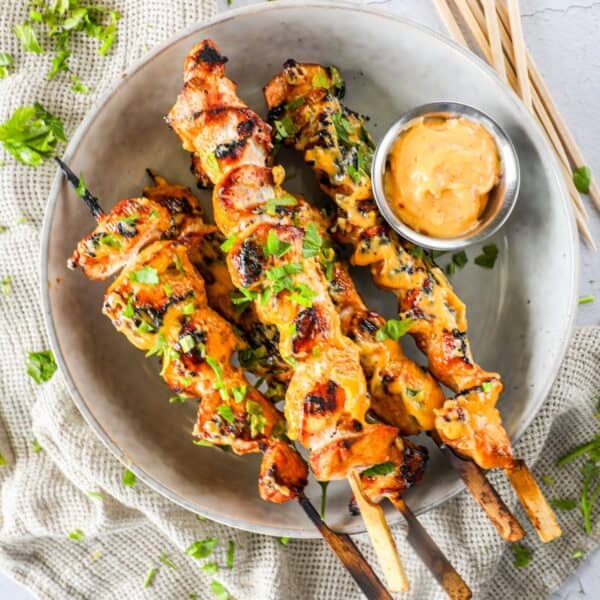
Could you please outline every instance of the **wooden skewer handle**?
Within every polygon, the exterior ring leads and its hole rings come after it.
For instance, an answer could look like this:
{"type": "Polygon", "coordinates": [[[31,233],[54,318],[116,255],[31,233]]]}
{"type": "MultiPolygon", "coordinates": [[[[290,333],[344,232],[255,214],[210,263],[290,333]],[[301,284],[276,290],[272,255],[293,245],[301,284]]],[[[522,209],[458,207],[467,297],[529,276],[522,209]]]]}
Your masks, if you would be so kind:
{"type": "Polygon", "coordinates": [[[460,476],[474,498],[485,512],[492,523],[502,538],[508,541],[513,542],[520,540],[525,536],[525,532],[520,523],[508,508],[495,489],[487,479],[484,471],[472,461],[461,458],[449,447],[445,445],[436,434],[432,432],[431,436],[442,452],[448,459],[454,469],[460,476]]]}
{"type": "Polygon", "coordinates": [[[533,475],[523,460],[515,460],[514,467],[505,469],[505,473],[540,538],[544,542],[548,542],[560,536],[562,532],[557,520],[555,514],[542,493],[533,475]]]}
{"type": "Polygon", "coordinates": [[[469,600],[472,596],[471,590],[412,512],[402,498],[391,500],[392,504],[404,515],[408,527],[407,534],[407,539],[417,554],[434,576],[440,585],[452,600],[469,600]]]}
{"type": "Polygon", "coordinates": [[[384,515],[383,509],[377,504],[372,503],[363,493],[359,476],[356,471],[352,471],[347,477],[362,517],[364,521],[372,544],[377,555],[389,589],[394,592],[405,592],[409,590],[409,581],[384,515]]]}
{"type": "Polygon", "coordinates": [[[308,517],[319,530],[322,536],[339,559],[349,572],[361,590],[369,600],[393,600],[391,596],[351,539],[348,535],[334,532],[323,522],[318,512],[306,496],[300,495],[299,502],[308,517]]]}

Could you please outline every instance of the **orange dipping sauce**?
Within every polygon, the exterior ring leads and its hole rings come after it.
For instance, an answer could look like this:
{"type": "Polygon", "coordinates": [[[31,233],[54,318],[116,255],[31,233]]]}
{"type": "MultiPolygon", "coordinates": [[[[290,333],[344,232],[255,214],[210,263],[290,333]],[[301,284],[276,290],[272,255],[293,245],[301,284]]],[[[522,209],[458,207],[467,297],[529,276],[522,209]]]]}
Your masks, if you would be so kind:
{"type": "Polygon", "coordinates": [[[384,181],[386,196],[394,212],[403,222],[416,231],[433,237],[448,238],[461,236],[476,228],[488,202],[489,194],[500,180],[501,164],[498,148],[492,135],[480,124],[463,117],[421,117],[406,130],[402,132],[394,144],[388,158],[384,181]]]}

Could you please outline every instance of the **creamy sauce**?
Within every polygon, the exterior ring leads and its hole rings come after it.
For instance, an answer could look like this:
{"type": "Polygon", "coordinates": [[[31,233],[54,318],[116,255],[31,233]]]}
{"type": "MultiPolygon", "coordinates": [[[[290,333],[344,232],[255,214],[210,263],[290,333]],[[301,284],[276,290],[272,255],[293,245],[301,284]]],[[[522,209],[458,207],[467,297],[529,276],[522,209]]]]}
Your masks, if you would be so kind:
{"type": "Polygon", "coordinates": [[[489,193],[499,181],[501,168],[497,145],[489,132],[481,125],[463,117],[447,118],[429,118],[420,119],[399,137],[392,147],[385,176],[385,191],[392,208],[401,220],[415,230],[428,235],[445,238],[460,236],[476,228],[488,201],[489,193]]]}

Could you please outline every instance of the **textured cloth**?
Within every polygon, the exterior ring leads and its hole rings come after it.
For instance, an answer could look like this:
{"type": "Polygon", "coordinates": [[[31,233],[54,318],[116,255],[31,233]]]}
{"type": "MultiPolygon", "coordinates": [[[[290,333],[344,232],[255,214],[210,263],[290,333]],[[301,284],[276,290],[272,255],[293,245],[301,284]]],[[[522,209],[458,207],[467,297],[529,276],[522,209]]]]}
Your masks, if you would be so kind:
{"type": "MultiPolygon", "coordinates": [[[[37,252],[41,222],[55,167],[49,163],[36,170],[16,164],[11,157],[0,154],[6,165],[0,169],[0,223],[9,227],[0,237],[0,276],[11,275],[14,283],[8,297],[0,296],[0,345],[1,357],[0,451],[8,463],[0,468],[0,567],[44,598],[138,598],[183,599],[194,593],[206,600],[211,578],[199,569],[199,563],[181,552],[194,540],[215,536],[219,541],[214,560],[224,566],[227,540],[236,541],[235,568],[221,570],[215,575],[237,600],[299,599],[332,600],[361,598],[357,588],[322,541],[292,541],[286,548],[273,538],[246,533],[197,518],[138,482],[135,487],[122,486],[123,468],[89,430],[69,396],[59,372],[45,385],[36,385],[25,373],[25,353],[48,348],[39,305],[37,252]],[[160,567],[151,588],[142,587],[149,568],[160,567]],[[172,558],[177,571],[158,561],[162,551],[172,558]],[[80,529],[86,534],[82,541],[69,540],[68,533],[80,529]],[[36,437],[44,451],[35,452],[31,442],[36,437]],[[102,493],[102,498],[90,496],[89,491],[102,493]],[[27,223],[16,224],[22,215],[27,223]]],[[[82,40],[71,56],[71,67],[92,90],[90,96],[70,92],[67,73],[46,82],[50,58],[21,52],[9,28],[26,17],[26,1],[3,0],[0,15],[0,49],[17,56],[13,75],[0,83],[0,123],[18,107],[38,101],[63,120],[70,136],[97,96],[150,47],[215,12],[211,0],[143,0],[103,0],[121,12],[118,41],[107,58],[98,57],[96,41],[82,40]]],[[[480,598],[518,597],[532,599],[545,597],[577,566],[570,556],[576,547],[589,552],[600,539],[598,523],[590,537],[583,536],[579,511],[559,514],[566,535],[543,547],[531,531],[526,543],[535,556],[529,569],[514,569],[511,549],[503,543],[468,494],[464,494],[422,518],[422,522],[480,598]]],[[[581,486],[579,468],[568,468],[558,474],[553,461],[568,448],[591,438],[597,431],[593,396],[600,391],[600,329],[580,329],[575,335],[560,374],[542,410],[517,447],[518,454],[536,465],[536,475],[554,474],[556,481],[548,495],[563,497],[581,486]]],[[[405,542],[401,525],[393,530],[413,584],[410,597],[425,600],[445,597],[405,542]]],[[[503,476],[493,475],[493,483],[512,506],[516,501],[503,476]]],[[[377,563],[365,536],[357,536],[358,545],[372,564],[377,563]]]]}

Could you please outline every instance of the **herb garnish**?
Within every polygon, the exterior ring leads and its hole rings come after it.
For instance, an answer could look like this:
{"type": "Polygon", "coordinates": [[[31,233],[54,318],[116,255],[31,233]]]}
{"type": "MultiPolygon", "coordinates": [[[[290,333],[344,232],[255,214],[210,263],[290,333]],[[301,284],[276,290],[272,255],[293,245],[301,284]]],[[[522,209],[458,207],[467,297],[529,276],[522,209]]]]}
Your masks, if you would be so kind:
{"type": "Polygon", "coordinates": [[[494,267],[498,254],[498,249],[496,244],[491,244],[483,246],[482,250],[482,254],[478,256],[474,259],[474,263],[484,268],[492,269],[494,267]]]}
{"type": "Polygon", "coordinates": [[[414,323],[414,319],[396,320],[390,319],[378,330],[375,336],[376,341],[380,342],[389,339],[397,341],[408,332],[414,323]]]}
{"type": "Polygon", "coordinates": [[[390,461],[375,465],[361,472],[361,476],[382,476],[390,474],[396,469],[395,463],[390,461]]]}
{"type": "Polygon", "coordinates": [[[318,255],[323,244],[323,240],[315,224],[311,222],[307,226],[303,242],[303,248],[302,252],[304,258],[310,258],[318,255]]]}
{"type": "Polygon", "coordinates": [[[213,575],[219,571],[219,568],[217,563],[213,561],[209,562],[208,562],[201,566],[201,570],[206,573],[210,575],[213,575]]]}
{"type": "Polygon", "coordinates": [[[39,54],[43,52],[43,50],[38,41],[33,27],[27,23],[23,23],[14,26],[13,31],[21,43],[22,47],[27,51],[39,54]]]}
{"type": "Polygon", "coordinates": [[[228,569],[232,569],[234,564],[235,545],[235,541],[233,540],[229,540],[228,542],[226,558],[226,566],[228,569]]]}
{"type": "Polygon", "coordinates": [[[84,534],[82,530],[81,529],[77,529],[69,533],[69,538],[74,540],[77,541],[82,541],[84,538],[84,534]]]}
{"type": "Polygon", "coordinates": [[[246,403],[246,410],[250,427],[250,434],[253,439],[258,435],[264,433],[264,429],[266,424],[266,420],[263,414],[262,408],[260,404],[249,399],[246,403]]]}
{"type": "Polygon", "coordinates": [[[183,403],[187,402],[190,398],[184,395],[178,394],[174,395],[169,398],[169,403],[171,404],[180,403],[184,404],[183,403]]]}
{"type": "Polygon", "coordinates": [[[275,131],[276,129],[275,138],[276,141],[280,142],[286,139],[294,136],[296,132],[296,128],[290,116],[286,114],[279,120],[274,120],[275,131]]]}
{"type": "Polygon", "coordinates": [[[226,239],[220,246],[220,248],[223,252],[227,252],[231,250],[237,238],[237,234],[233,233],[228,237],[226,239]]]}
{"type": "Polygon", "coordinates": [[[36,383],[40,384],[51,379],[57,369],[57,365],[54,358],[52,351],[48,350],[49,351],[33,352],[28,353],[26,363],[28,375],[33,378],[36,383]]]}
{"type": "Polygon", "coordinates": [[[165,552],[164,551],[159,555],[159,560],[168,567],[174,570],[177,570],[177,567],[165,552]]]}
{"type": "Polygon", "coordinates": [[[592,295],[586,295],[588,296],[583,296],[579,298],[578,303],[579,304],[581,305],[585,304],[594,303],[596,298],[592,295]]]}
{"type": "Polygon", "coordinates": [[[320,516],[322,520],[325,520],[326,509],[327,497],[327,489],[330,481],[318,481],[321,488],[320,516]]]}
{"type": "Polygon", "coordinates": [[[71,82],[72,84],[70,88],[73,91],[77,93],[87,94],[90,92],[90,88],[81,81],[78,76],[73,74],[71,77],[71,82]]]}
{"type": "Polygon", "coordinates": [[[514,563],[515,567],[519,568],[523,568],[528,566],[531,560],[531,552],[528,548],[521,544],[512,544],[511,547],[514,554],[514,563]]]}
{"type": "Polygon", "coordinates": [[[9,73],[9,67],[13,65],[13,60],[10,54],[0,51],[0,80],[6,78],[9,73]]]}
{"type": "Polygon", "coordinates": [[[487,393],[491,391],[492,387],[492,383],[489,381],[485,381],[487,382],[483,382],[481,386],[483,392],[487,393]]]}
{"type": "Polygon", "coordinates": [[[316,88],[320,88],[329,89],[329,80],[327,76],[323,71],[319,70],[315,74],[312,79],[312,87],[316,88]]]}
{"type": "Polygon", "coordinates": [[[268,215],[273,216],[277,216],[277,207],[292,206],[296,206],[298,203],[296,199],[292,196],[286,193],[284,196],[278,197],[268,199],[265,203],[265,211],[268,215]]]}
{"type": "Polygon", "coordinates": [[[38,166],[42,164],[43,160],[53,155],[59,141],[66,141],[62,122],[51,114],[40,104],[36,102],[33,106],[25,106],[17,109],[7,121],[0,126],[0,140],[7,151],[23,164],[30,166],[38,166]]]}
{"type": "Polygon", "coordinates": [[[0,280],[0,284],[2,292],[2,293],[5,298],[9,296],[12,282],[12,278],[10,275],[6,275],[0,280]]]}
{"type": "Polygon", "coordinates": [[[289,544],[290,538],[288,537],[282,537],[278,538],[278,540],[281,545],[286,546],[289,544]]]}
{"type": "Polygon", "coordinates": [[[245,399],[248,389],[248,387],[245,383],[235,387],[231,389],[232,394],[235,402],[239,404],[245,399]]]}
{"type": "Polygon", "coordinates": [[[577,502],[570,498],[553,498],[551,501],[552,506],[558,510],[567,511],[574,510],[577,506],[577,502]]]}
{"type": "Polygon", "coordinates": [[[266,257],[274,256],[279,258],[286,254],[291,248],[292,244],[284,241],[280,240],[273,229],[271,229],[268,234],[266,243],[263,247],[263,252],[266,257]]]}
{"type": "Polygon", "coordinates": [[[591,184],[591,179],[592,175],[590,167],[586,166],[582,166],[577,168],[573,171],[573,182],[578,191],[585,194],[589,193],[589,189],[591,184]]]}
{"type": "Polygon", "coordinates": [[[202,559],[207,557],[211,555],[216,547],[217,541],[218,540],[214,537],[208,538],[202,540],[198,540],[194,542],[185,550],[185,554],[195,559],[202,559]]]}
{"type": "Polygon", "coordinates": [[[122,478],[122,482],[124,486],[129,487],[134,487],[136,483],[137,479],[136,475],[131,470],[126,468],[123,472],[122,478]]]}
{"type": "Polygon", "coordinates": [[[235,417],[231,407],[225,404],[222,404],[217,407],[216,411],[225,421],[231,425],[235,425],[235,417]]]}
{"type": "Polygon", "coordinates": [[[231,596],[227,590],[219,581],[213,580],[211,583],[210,588],[212,593],[217,600],[230,600],[231,596]]]}
{"type": "Polygon", "coordinates": [[[158,271],[152,266],[146,265],[137,271],[129,273],[129,278],[131,281],[145,284],[150,285],[157,285],[159,281],[158,271]]]}
{"type": "Polygon", "coordinates": [[[118,249],[122,248],[122,244],[120,239],[116,235],[108,233],[104,235],[99,239],[99,243],[102,245],[118,249]]]}
{"type": "Polygon", "coordinates": [[[37,440],[38,439],[33,438],[31,441],[32,448],[34,453],[39,453],[43,451],[43,448],[37,440]]]}
{"type": "Polygon", "coordinates": [[[452,255],[452,262],[459,268],[463,268],[468,262],[468,258],[465,251],[464,250],[459,252],[452,255]]]}
{"type": "Polygon", "coordinates": [[[157,568],[155,567],[151,567],[148,572],[145,578],[143,586],[146,588],[150,587],[152,584],[157,572],[157,568]]]}

